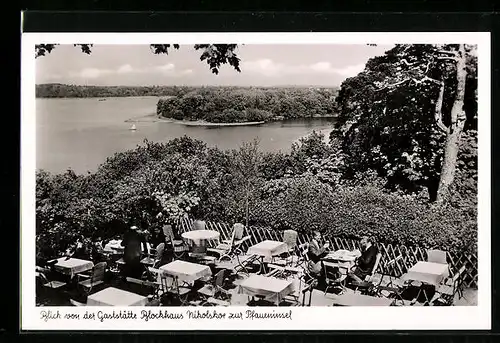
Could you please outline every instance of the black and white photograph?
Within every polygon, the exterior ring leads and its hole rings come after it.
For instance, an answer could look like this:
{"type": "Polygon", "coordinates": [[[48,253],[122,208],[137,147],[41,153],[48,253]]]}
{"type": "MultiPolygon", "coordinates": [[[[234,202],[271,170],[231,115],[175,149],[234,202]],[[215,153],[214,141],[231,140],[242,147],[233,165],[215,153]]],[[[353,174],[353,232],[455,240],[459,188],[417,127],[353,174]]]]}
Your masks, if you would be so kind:
{"type": "MultiPolygon", "coordinates": [[[[86,34],[74,38],[57,34],[27,34],[29,42],[23,42],[23,82],[23,176],[23,310],[29,307],[31,327],[60,326],[61,309],[83,314],[105,308],[96,324],[116,325],[105,318],[125,318],[127,309],[163,318],[216,318],[225,311],[233,312],[235,325],[251,329],[266,318],[278,318],[268,326],[322,329],[327,325],[344,325],[365,312],[368,326],[414,327],[419,320],[427,324],[481,328],[480,314],[489,309],[489,262],[482,257],[489,253],[489,192],[489,181],[480,176],[489,174],[489,154],[480,150],[489,144],[489,107],[489,82],[481,68],[489,73],[489,35],[484,33],[419,35],[403,34],[397,39],[368,34],[331,34],[315,41],[313,32],[309,36],[275,35],[267,42],[265,34],[239,34],[226,41],[214,34],[213,41],[191,34],[184,40],[166,34],[163,40],[112,35],[86,34]],[[381,318],[400,309],[393,317],[381,318]]],[[[182,327],[211,329],[212,323],[187,321],[182,327]]],[[[138,323],[167,329],[180,323],[145,322],[138,323]]],[[[71,321],[65,326],[94,324],[71,321]]],[[[115,324],[127,328],[127,320],[115,324]]]]}

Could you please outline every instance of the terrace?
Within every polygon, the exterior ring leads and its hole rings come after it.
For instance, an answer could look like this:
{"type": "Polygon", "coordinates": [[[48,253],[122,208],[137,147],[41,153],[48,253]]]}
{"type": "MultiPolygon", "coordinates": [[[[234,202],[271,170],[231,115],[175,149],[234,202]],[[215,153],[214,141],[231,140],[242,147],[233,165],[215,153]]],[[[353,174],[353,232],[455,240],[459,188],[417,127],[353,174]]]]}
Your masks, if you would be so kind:
{"type": "Polygon", "coordinates": [[[201,227],[187,218],[178,224],[179,237],[174,237],[171,227],[165,227],[166,242],[155,248],[150,246],[143,253],[141,264],[142,272],[136,277],[127,276],[120,242],[109,241],[101,253],[100,260],[93,261],[62,257],[43,267],[37,267],[37,306],[444,306],[475,306],[477,302],[475,257],[458,255],[447,252],[378,244],[379,254],[373,272],[361,283],[349,281],[347,274],[355,266],[359,251],[359,242],[330,237],[330,251],[322,259],[327,284],[319,285],[309,272],[308,247],[311,238],[291,231],[280,232],[262,228],[246,228],[242,225],[231,226],[219,223],[204,222],[201,227]],[[162,261],[158,250],[171,248],[172,253],[168,261],[162,261]]]}

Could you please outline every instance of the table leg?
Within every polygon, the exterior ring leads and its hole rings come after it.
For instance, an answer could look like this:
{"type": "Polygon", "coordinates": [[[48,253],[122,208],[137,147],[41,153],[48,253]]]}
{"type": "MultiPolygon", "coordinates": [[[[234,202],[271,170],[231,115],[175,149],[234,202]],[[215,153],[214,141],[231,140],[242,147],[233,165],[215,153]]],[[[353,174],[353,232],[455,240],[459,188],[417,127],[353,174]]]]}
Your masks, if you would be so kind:
{"type": "Polygon", "coordinates": [[[260,263],[259,274],[264,274],[265,272],[264,259],[263,255],[260,260],[260,263]]]}

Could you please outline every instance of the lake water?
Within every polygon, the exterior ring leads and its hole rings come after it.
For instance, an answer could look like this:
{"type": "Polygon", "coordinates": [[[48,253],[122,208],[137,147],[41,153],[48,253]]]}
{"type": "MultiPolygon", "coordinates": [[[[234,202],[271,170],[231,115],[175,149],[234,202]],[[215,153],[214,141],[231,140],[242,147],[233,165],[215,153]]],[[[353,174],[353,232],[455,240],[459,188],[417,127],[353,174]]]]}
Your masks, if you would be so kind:
{"type": "Polygon", "coordinates": [[[72,99],[36,99],[36,144],[37,168],[56,173],[63,172],[69,168],[78,173],[93,171],[108,157],[115,153],[134,148],[146,139],[156,142],[165,142],[171,139],[185,135],[202,140],[210,146],[217,146],[222,149],[238,148],[244,141],[251,141],[255,138],[260,139],[260,148],[264,151],[289,151],[293,142],[315,130],[326,133],[330,131],[334,118],[321,118],[294,120],[268,123],[257,126],[223,127],[197,127],[165,122],[149,120],[146,116],[156,113],[157,97],[128,97],[126,98],[107,98],[105,102],[94,98],[72,99]],[[135,132],[130,130],[132,123],[126,121],[132,118],[137,119],[135,132]]]}

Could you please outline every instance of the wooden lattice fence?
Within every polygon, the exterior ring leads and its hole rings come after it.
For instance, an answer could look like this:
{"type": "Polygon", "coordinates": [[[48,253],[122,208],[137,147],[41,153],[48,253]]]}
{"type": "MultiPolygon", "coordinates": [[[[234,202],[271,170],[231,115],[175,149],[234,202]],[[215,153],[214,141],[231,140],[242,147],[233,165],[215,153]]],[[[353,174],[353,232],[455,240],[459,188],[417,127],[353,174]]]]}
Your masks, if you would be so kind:
{"type": "MultiPolygon", "coordinates": [[[[395,268],[390,271],[392,276],[399,277],[402,275],[418,261],[425,261],[427,257],[426,249],[419,247],[408,247],[404,245],[396,245],[378,242],[377,245],[382,254],[381,263],[383,265],[387,262],[401,255],[403,257],[396,262],[395,268]]],[[[477,283],[478,275],[477,271],[478,259],[476,254],[459,252],[455,252],[447,251],[447,258],[450,265],[450,269],[452,274],[458,271],[462,266],[466,267],[464,278],[464,287],[477,288],[477,283]]],[[[250,226],[246,231],[245,235],[250,235],[250,239],[243,243],[243,248],[245,251],[248,247],[264,240],[270,240],[283,241],[283,232],[271,228],[250,226]]],[[[360,248],[358,240],[330,236],[325,238],[330,242],[331,247],[336,250],[341,249],[352,250],[360,248]]],[[[232,225],[226,223],[206,221],[206,229],[219,231],[221,240],[230,239],[232,232],[232,225]]],[[[193,229],[193,220],[187,218],[180,220],[178,226],[180,234],[193,229]]],[[[299,233],[298,238],[298,244],[303,244],[312,240],[312,233],[299,233]]],[[[211,242],[212,246],[217,243],[211,242]]]]}

